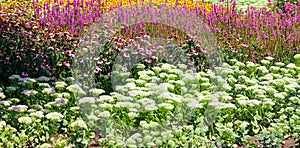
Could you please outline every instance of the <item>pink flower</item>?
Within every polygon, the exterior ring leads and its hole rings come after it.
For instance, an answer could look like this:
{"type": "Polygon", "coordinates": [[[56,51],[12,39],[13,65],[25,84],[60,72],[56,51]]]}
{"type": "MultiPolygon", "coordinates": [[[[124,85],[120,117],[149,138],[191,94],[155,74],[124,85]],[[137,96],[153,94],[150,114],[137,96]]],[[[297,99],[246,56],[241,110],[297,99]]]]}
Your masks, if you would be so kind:
{"type": "Polygon", "coordinates": [[[152,62],[151,58],[147,58],[146,57],[145,62],[150,63],[152,62]]]}
{"type": "Polygon", "coordinates": [[[23,73],[21,74],[23,77],[27,77],[29,75],[25,72],[21,72],[23,73]]]}
{"type": "Polygon", "coordinates": [[[287,12],[291,10],[292,6],[293,5],[289,3],[285,5],[285,11],[287,11],[287,12]]]}

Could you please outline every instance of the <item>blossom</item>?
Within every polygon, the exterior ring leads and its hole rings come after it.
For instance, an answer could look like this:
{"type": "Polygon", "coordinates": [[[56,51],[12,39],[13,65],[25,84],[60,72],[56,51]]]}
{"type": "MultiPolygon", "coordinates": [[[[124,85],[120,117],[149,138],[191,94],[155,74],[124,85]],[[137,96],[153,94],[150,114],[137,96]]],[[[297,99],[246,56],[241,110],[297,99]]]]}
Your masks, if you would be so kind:
{"type": "Polygon", "coordinates": [[[86,97],[82,98],[79,100],[79,104],[83,104],[88,103],[94,104],[95,102],[95,98],[93,97],[86,97]]]}
{"type": "Polygon", "coordinates": [[[69,109],[72,111],[76,111],[80,110],[80,107],[76,106],[74,106],[69,109]]]}
{"type": "Polygon", "coordinates": [[[187,104],[188,107],[192,109],[197,108],[202,108],[203,107],[201,103],[200,105],[196,100],[194,101],[192,101],[187,104]]]}
{"type": "Polygon", "coordinates": [[[280,99],[284,99],[286,97],[281,93],[277,93],[273,95],[275,96],[273,97],[280,99]]]}
{"type": "Polygon", "coordinates": [[[82,120],[77,120],[73,122],[72,122],[70,126],[73,128],[79,127],[77,128],[87,129],[88,128],[86,123],[82,120]]]}
{"type": "Polygon", "coordinates": [[[43,143],[40,147],[41,148],[52,148],[52,145],[47,143],[43,143]]]}
{"type": "Polygon", "coordinates": [[[94,96],[98,96],[106,92],[102,89],[93,88],[88,91],[94,96]]]}
{"type": "Polygon", "coordinates": [[[293,6],[292,4],[288,3],[289,4],[285,4],[284,9],[285,7],[285,11],[290,11],[293,6]]]}
{"type": "Polygon", "coordinates": [[[253,106],[258,105],[262,102],[261,101],[253,99],[254,100],[239,100],[238,103],[242,105],[246,105],[253,106]]]}
{"type": "Polygon", "coordinates": [[[43,87],[50,88],[50,84],[48,83],[38,83],[39,87],[43,87]]]}
{"type": "Polygon", "coordinates": [[[170,110],[171,110],[175,107],[171,104],[167,103],[162,103],[158,105],[160,108],[164,108],[170,110]]]}
{"type": "Polygon", "coordinates": [[[64,98],[56,98],[54,102],[54,103],[55,106],[59,106],[64,105],[68,103],[68,99],[64,98]]]}
{"type": "Polygon", "coordinates": [[[153,111],[158,109],[158,107],[154,104],[147,104],[147,106],[146,104],[144,108],[145,110],[146,111],[153,111]]]}
{"type": "Polygon", "coordinates": [[[27,96],[29,96],[37,94],[38,92],[34,90],[25,90],[21,92],[23,94],[27,96]]]}
{"type": "Polygon", "coordinates": [[[264,65],[269,65],[270,63],[270,61],[266,60],[261,60],[261,63],[264,65]]]}
{"type": "Polygon", "coordinates": [[[99,97],[98,101],[103,102],[101,101],[106,101],[113,102],[114,101],[113,97],[112,97],[108,95],[103,95],[99,97]]]}
{"type": "Polygon", "coordinates": [[[133,118],[138,116],[138,114],[134,112],[129,112],[128,114],[129,118],[133,118]]]}
{"type": "Polygon", "coordinates": [[[50,120],[54,120],[55,121],[60,120],[64,117],[61,113],[55,112],[50,112],[52,113],[48,113],[45,117],[50,120]]]}
{"type": "Polygon", "coordinates": [[[3,99],[6,97],[3,92],[0,92],[0,98],[3,99]]]}
{"type": "Polygon", "coordinates": [[[132,108],[136,106],[134,103],[128,102],[118,102],[113,106],[118,107],[123,107],[128,108],[132,108]]]}
{"type": "Polygon", "coordinates": [[[30,116],[31,116],[35,117],[40,118],[44,117],[44,113],[41,111],[36,111],[31,113],[30,112],[30,116]]]}
{"type": "Polygon", "coordinates": [[[32,119],[29,117],[20,117],[19,119],[18,117],[18,122],[21,123],[28,124],[32,123],[32,119]]]}
{"type": "Polygon", "coordinates": [[[86,117],[90,120],[92,120],[97,121],[99,118],[93,114],[89,115],[86,117]]]}
{"type": "Polygon", "coordinates": [[[0,121],[0,131],[6,126],[6,122],[4,121],[0,121]]]}
{"type": "Polygon", "coordinates": [[[45,76],[40,76],[40,77],[36,79],[39,81],[47,82],[50,81],[50,78],[49,78],[45,76]]]}
{"type": "Polygon", "coordinates": [[[12,75],[8,77],[10,78],[8,79],[13,80],[15,79],[20,80],[21,78],[21,76],[19,75],[12,75]]]}
{"type": "Polygon", "coordinates": [[[28,107],[25,105],[18,105],[16,106],[14,105],[8,108],[9,111],[24,112],[26,111],[28,107]]]}
{"type": "Polygon", "coordinates": [[[42,93],[47,94],[51,94],[55,93],[55,89],[52,87],[50,88],[44,88],[42,91],[42,93]]]}
{"type": "Polygon", "coordinates": [[[102,112],[101,111],[98,115],[98,117],[100,117],[105,118],[110,117],[110,112],[106,111],[102,112]]]}
{"type": "Polygon", "coordinates": [[[4,101],[0,101],[0,105],[9,106],[10,106],[12,102],[10,101],[2,100],[4,101]]]}
{"type": "Polygon", "coordinates": [[[68,86],[66,89],[71,92],[76,94],[77,93],[83,95],[87,94],[86,93],[78,84],[75,84],[68,86]]]}

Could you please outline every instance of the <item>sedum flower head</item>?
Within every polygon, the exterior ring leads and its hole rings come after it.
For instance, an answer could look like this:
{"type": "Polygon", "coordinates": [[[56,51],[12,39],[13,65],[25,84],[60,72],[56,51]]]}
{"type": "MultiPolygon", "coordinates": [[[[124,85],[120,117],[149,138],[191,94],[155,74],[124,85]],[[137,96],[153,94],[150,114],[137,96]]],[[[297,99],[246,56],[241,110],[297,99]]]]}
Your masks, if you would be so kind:
{"type": "Polygon", "coordinates": [[[60,120],[64,117],[61,113],[56,112],[52,112],[50,113],[49,113],[45,116],[47,119],[55,121],[60,120]]]}
{"type": "Polygon", "coordinates": [[[98,115],[98,117],[102,118],[106,118],[110,117],[110,112],[106,111],[102,111],[104,112],[100,112],[98,115]]]}
{"type": "Polygon", "coordinates": [[[24,112],[28,109],[28,106],[24,105],[18,105],[16,106],[14,105],[8,108],[9,111],[24,112]]]}
{"type": "Polygon", "coordinates": [[[2,100],[4,101],[0,101],[0,105],[9,106],[10,106],[12,102],[10,101],[2,100]]]}
{"type": "Polygon", "coordinates": [[[56,106],[59,106],[67,104],[69,100],[65,98],[56,98],[54,102],[55,107],[56,106]]]}
{"type": "Polygon", "coordinates": [[[21,76],[19,75],[12,75],[8,77],[10,78],[8,79],[13,80],[15,79],[20,80],[21,78],[21,76]]]}
{"type": "Polygon", "coordinates": [[[86,95],[86,93],[78,84],[75,84],[68,86],[66,89],[71,92],[77,94],[77,93],[82,95],[86,95]]]}
{"type": "Polygon", "coordinates": [[[24,124],[28,124],[32,123],[32,119],[29,117],[20,117],[19,119],[18,117],[18,122],[24,124]]]}
{"type": "Polygon", "coordinates": [[[22,94],[23,94],[27,96],[29,96],[34,95],[38,93],[36,90],[24,90],[23,92],[22,90],[22,94]]]}
{"type": "Polygon", "coordinates": [[[88,103],[94,104],[95,102],[95,98],[93,97],[86,97],[82,98],[79,100],[79,104],[83,104],[88,103]]]}
{"type": "Polygon", "coordinates": [[[52,145],[48,143],[44,143],[39,147],[42,148],[52,148],[52,145]]]}
{"type": "Polygon", "coordinates": [[[158,105],[160,108],[164,108],[170,110],[171,110],[175,107],[171,104],[167,103],[162,103],[158,105]]]}
{"type": "Polygon", "coordinates": [[[90,95],[92,95],[96,97],[97,97],[102,94],[106,92],[102,89],[93,88],[88,91],[92,94],[90,95]]]}
{"type": "Polygon", "coordinates": [[[49,83],[38,83],[38,86],[41,87],[50,88],[51,87],[49,83]]]}
{"type": "Polygon", "coordinates": [[[6,126],[6,122],[4,121],[0,121],[0,131],[6,126]]]}
{"type": "Polygon", "coordinates": [[[113,97],[112,97],[108,95],[101,95],[98,100],[98,101],[102,102],[103,101],[113,102],[114,101],[113,97]]]}
{"type": "Polygon", "coordinates": [[[70,126],[74,128],[78,127],[77,128],[87,129],[87,124],[82,120],[77,120],[73,122],[72,122],[70,126]]]}
{"type": "Polygon", "coordinates": [[[6,97],[3,92],[0,92],[0,98],[2,99],[6,98],[6,97]]]}
{"type": "Polygon", "coordinates": [[[44,117],[44,113],[41,111],[37,111],[30,113],[30,116],[39,118],[43,118],[44,117]]]}
{"type": "Polygon", "coordinates": [[[42,93],[47,94],[54,94],[55,93],[55,89],[52,87],[50,88],[44,88],[42,91],[42,93]]]}
{"type": "Polygon", "coordinates": [[[40,77],[36,79],[41,82],[46,82],[50,81],[50,78],[49,77],[41,76],[40,77]]]}

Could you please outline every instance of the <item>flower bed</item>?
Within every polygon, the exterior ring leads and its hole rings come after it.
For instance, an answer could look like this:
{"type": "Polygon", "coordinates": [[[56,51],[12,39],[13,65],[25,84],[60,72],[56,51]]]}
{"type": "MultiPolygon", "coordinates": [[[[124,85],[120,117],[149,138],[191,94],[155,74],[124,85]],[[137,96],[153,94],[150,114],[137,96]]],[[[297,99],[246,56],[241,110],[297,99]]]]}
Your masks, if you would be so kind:
{"type": "MultiPolygon", "coordinates": [[[[299,142],[300,125],[299,121],[300,87],[299,25],[300,21],[299,5],[287,6],[285,11],[249,8],[244,12],[238,11],[235,3],[228,7],[199,2],[170,0],[166,3],[168,8],[176,10],[175,14],[159,14],[158,10],[162,8],[165,1],[155,0],[150,6],[150,1],[118,1],[86,1],[58,1],[17,3],[16,1],[1,3],[0,14],[0,87],[0,147],[87,147],[91,146],[112,147],[187,147],[238,147],[242,146],[253,147],[271,147],[283,145],[285,140],[293,139],[295,143],[299,142]],[[108,18],[116,18],[116,27],[108,23],[101,25],[107,33],[105,45],[99,40],[92,43],[100,45],[101,50],[92,47],[80,48],[79,44],[88,35],[95,35],[90,26],[108,18]],[[207,24],[194,30],[194,34],[207,29],[217,38],[216,46],[208,46],[194,37],[192,30],[198,25],[197,20],[207,24]],[[140,56],[145,57],[127,73],[115,73],[113,69],[118,63],[118,58],[133,60],[140,56]],[[151,19],[161,17],[177,24],[172,26],[155,21],[130,24],[131,14],[152,14],[151,19]],[[206,53],[220,50],[225,61],[216,65],[211,65],[211,60],[206,53]],[[122,18],[109,14],[118,14],[120,9],[130,5],[138,4],[142,9],[125,14],[122,18]],[[158,46],[151,41],[156,38],[166,38],[165,47],[172,51],[161,56],[156,55],[164,46],[158,46]],[[74,76],[78,62],[89,65],[95,63],[94,69],[88,66],[79,67],[83,74],[74,76]],[[191,70],[182,64],[176,65],[173,61],[180,59],[184,60],[186,56],[188,66],[194,66],[196,70],[191,70]],[[190,12],[196,15],[188,20],[179,20],[180,16],[190,12]],[[82,81],[91,81],[97,84],[91,88],[83,85],[82,81]],[[90,69],[97,76],[91,79],[88,73],[90,69]],[[89,57],[79,57],[81,53],[89,52],[89,57]],[[175,6],[185,7],[189,9],[176,9],[175,6]],[[121,85],[113,87],[116,83],[121,85]]],[[[123,62],[120,67],[128,63],[123,62]]]]}

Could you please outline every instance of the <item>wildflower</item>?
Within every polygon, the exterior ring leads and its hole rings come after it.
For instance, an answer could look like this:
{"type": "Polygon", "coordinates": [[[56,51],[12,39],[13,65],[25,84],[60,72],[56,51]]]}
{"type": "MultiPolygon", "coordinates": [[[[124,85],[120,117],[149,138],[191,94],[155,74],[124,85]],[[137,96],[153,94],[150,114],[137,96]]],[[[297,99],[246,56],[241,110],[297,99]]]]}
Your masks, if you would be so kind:
{"type": "Polygon", "coordinates": [[[79,100],[79,104],[83,104],[88,103],[94,104],[95,102],[95,98],[93,97],[86,97],[82,98],[79,100]]]}
{"type": "Polygon", "coordinates": [[[16,105],[9,107],[8,110],[11,111],[21,112],[25,112],[26,111],[28,107],[25,105],[19,105],[15,106],[16,105]]]}
{"type": "Polygon", "coordinates": [[[146,110],[144,111],[153,111],[158,109],[158,107],[156,105],[152,104],[147,104],[144,109],[146,110]]]}
{"type": "Polygon", "coordinates": [[[19,119],[18,117],[18,122],[21,123],[28,124],[32,123],[32,119],[29,117],[20,117],[19,119]]]}
{"type": "Polygon", "coordinates": [[[112,97],[108,95],[103,95],[99,97],[98,101],[103,102],[101,101],[106,101],[113,102],[114,101],[113,97],[112,97]]]}
{"type": "Polygon", "coordinates": [[[49,113],[45,116],[47,119],[55,121],[60,120],[64,117],[61,113],[56,112],[52,112],[50,113],[49,113]]]}
{"type": "Polygon", "coordinates": [[[87,124],[82,120],[77,120],[73,122],[72,122],[70,126],[73,128],[79,127],[77,128],[87,129],[87,124]]]}
{"type": "Polygon", "coordinates": [[[30,116],[36,117],[39,118],[43,118],[44,117],[44,113],[41,111],[36,111],[31,113],[30,112],[30,116]]]}
{"type": "Polygon", "coordinates": [[[55,89],[52,87],[50,88],[44,88],[42,91],[42,93],[47,94],[51,94],[55,93],[55,89]]]}

